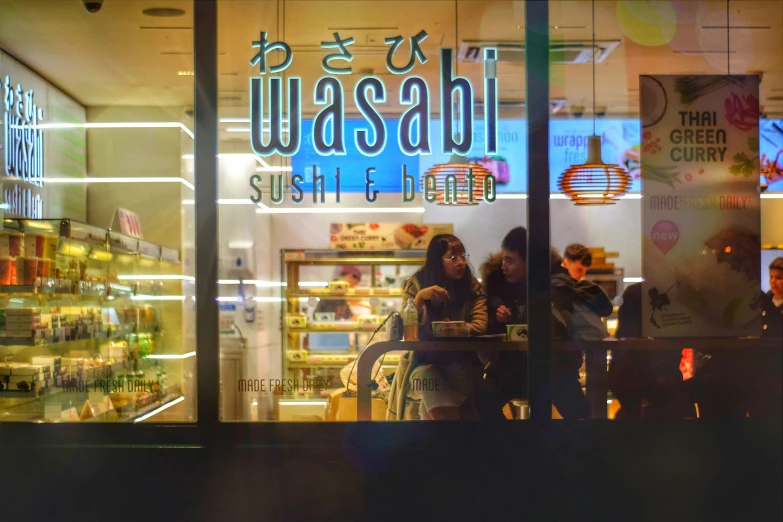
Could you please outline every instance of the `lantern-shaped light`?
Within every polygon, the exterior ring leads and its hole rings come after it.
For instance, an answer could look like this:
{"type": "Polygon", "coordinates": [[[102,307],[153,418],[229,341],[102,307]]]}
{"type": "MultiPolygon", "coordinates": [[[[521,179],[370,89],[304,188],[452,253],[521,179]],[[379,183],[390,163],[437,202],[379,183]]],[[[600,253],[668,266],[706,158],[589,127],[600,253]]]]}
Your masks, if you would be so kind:
{"type": "MultiPolygon", "coordinates": [[[[435,177],[436,202],[440,205],[454,205],[463,206],[476,205],[485,198],[484,183],[487,177],[492,173],[481,165],[467,163],[463,158],[455,154],[451,156],[448,163],[435,165],[428,170],[426,174],[435,177]],[[473,177],[472,194],[472,202],[468,190],[467,173],[472,173],[473,177]]],[[[426,187],[426,176],[421,179],[422,192],[426,187]]]]}
{"type": "Polygon", "coordinates": [[[578,205],[595,205],[612,204],[627,192],[632,182],[630,175],[620,166],[603,162],[601,152],[601,138],[595,135],[588,138],[588,158],[584,164],[572,166],[562,173],[558,181],[558,189],[578,205]]]}

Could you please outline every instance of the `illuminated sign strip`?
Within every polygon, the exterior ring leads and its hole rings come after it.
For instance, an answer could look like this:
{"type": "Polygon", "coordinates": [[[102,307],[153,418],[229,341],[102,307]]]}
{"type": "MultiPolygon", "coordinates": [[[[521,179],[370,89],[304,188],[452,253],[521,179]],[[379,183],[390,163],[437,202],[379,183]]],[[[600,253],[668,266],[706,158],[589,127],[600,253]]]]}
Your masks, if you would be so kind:
{"type": "Polygon", "coordinates": [[[154,354],[148,355],[143,358],[147,359],[173,360],[178,360],[190,358],[196,356],[196,351],[192,351],[184,354],[154,354]]]}
{"type": "Polygon", "coordinates": [[[91,123],[55,123],[37,124],[31,128],[46,130],[69,129],[92,129],[125,128],[178,128],[184,132],[192,139],[194,139],[194,133],[186,126],[180,122],[106,122],[102,123],[95,122],[91,123]]]}
{"type": "Polygon", "coordinates": [[[138,423],[143,421],[171,407],[185,400],[184,396],[180,396],[180,397],[152,411],[134,420],[134,423],[138,423]]]}
{"type": "Polygon", "coordinates": [[[86,177],[84,178],[44,178],[43,181],[47,183],[63,183],[67,184],[92,183],[180,183],[191,190],[195,190],[194,185],[184,178],[178,177],[127,177],[123,178],[115,177],[107,177],[103,178],[99,177],[86,177]]]}

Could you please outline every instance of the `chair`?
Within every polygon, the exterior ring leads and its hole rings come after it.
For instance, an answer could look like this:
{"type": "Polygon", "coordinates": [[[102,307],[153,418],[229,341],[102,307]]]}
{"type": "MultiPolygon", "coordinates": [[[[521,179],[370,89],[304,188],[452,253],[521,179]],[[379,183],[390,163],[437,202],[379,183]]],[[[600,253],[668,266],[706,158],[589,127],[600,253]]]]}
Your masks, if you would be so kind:
{"type": "MultiPolygon", "coordinates": [[[[326,417],[327,421],[339,422],[356,421],[358,417],[357,411],[358,403],[357,397],[354,396],[344,397],[343,393],[347,391],[344,387],[332,391],[329,396],[326,417]]],[[[380,399],[373,398],[371,402],[371,416],[373,421],[381,421],[386,419],[386,402],[380,399]]]]}

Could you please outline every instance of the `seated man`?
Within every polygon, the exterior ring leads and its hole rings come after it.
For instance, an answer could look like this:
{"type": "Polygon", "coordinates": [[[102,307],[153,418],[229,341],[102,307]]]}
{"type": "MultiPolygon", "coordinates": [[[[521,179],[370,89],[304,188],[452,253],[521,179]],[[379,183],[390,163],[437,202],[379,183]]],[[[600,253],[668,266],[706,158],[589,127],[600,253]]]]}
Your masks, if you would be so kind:
{"type": "Polygon", "coordinates": [[[571,244],[565,248],[563,259],[561,266],[565,268],[573,279],[580,281],[584,279],[592,263],[592,256],[587,248],[580,244],[571,244]]]}
{"type": "MultiPolygon", "coordinates": [[[[482,267],[482,279],[487,295],[489,322],[488,333],[505,333],[507,324],[527,324],[527,235],[525,227],[517,227],[509,232],[503,240],[500,253],[490,257],[482,267]]],[[[605,293],[595,284],[585,281],[577,281],[568,276],[560,265],[564,262],[555,250],[551,250],[551,260],[553,312],[557,309],[557,314],[553,317],[554,337],[564,339],[574,338],[574,331],[581,337],[596,329],[594,322],[584,318],[594,309],[604,316],[612,312],[612,305],[605,293]]],[[[494,355],[487,372],[488,380],[497,383],[496,390],[485,390],[479,397],[479,406],[483,418],[497,418],[504,404],[513,398],[527,398],[527,354],[518,352],[501,352],[494,355]]],[[[552,353],[552,400],[564,419],[589,417],[589,408],[579,382],[578,372],[581,365],[582,356],[581,351],[552,353]]],[[[603,327],[600,318],[596,315],[597,323],[603,327]]],[[[595,340],[604,338],[600,334],[595,340]]]]}

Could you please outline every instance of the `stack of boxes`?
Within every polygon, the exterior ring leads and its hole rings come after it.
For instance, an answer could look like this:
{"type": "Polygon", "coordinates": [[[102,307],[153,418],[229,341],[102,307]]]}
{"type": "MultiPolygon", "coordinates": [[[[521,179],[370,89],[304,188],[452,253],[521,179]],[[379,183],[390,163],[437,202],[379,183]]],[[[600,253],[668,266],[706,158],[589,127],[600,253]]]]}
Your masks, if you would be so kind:
{"type": "Polygon", "coordinates": [[[0,310],[0,328],[3,333],[3,337],[11,339],[30,339],[36,337],[38,331],[44,330],[41,324],[41,313],[39,308],[8,308],[10,309],[0,310]]]}
{"type": "Polygon", "coordinates": [[[52,383],[52,377],[51,368],[46,366],[22,363],[9,363],[4,365],[0,366],[0,391],[16,391],[25,392],[38,391],[44,388],[50,387],[52,383]]]}
{"type": "Polygon", "coordinates": [[[593,260],[591,268],[593,270],[609,270],[614,269],[614,262],[608,262],[607,259],[618,258],[620,253],[616,252],[605,252],[604,247],[596,247],[594,248],[588,248],[588,250],[592,256],[593,260]]]}

